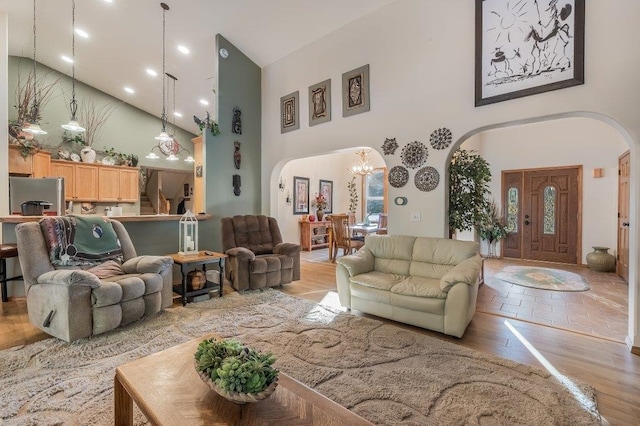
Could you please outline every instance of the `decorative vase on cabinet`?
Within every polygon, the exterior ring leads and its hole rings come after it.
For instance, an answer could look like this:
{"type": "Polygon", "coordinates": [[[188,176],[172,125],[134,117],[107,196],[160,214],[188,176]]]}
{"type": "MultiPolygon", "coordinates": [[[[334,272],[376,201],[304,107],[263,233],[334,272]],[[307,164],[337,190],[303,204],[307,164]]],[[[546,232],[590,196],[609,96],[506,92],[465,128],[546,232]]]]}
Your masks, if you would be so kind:
{"type": "Polygon", "coordinates": [[[96,151],[91,148],[92,147],[84,147],[81,151],[81,157],[83,162],[88,163],[94,163],[96,158],[96,151]]]}
{"type": "Polygon", "coordinates": [[[612,271],[615,266],[616,260],[615,256],[609,253],[608,252],[609,248],[600,246],[593,246],[594,251],[586,255],[587,264],[592,270],[602,272],[608,272],[612,271]]]}
{"type": "Polygon", "coordinates": [[[316,214],[318,221],[323,221],[324,211],[319,209],[316,212],[316,214]]]}

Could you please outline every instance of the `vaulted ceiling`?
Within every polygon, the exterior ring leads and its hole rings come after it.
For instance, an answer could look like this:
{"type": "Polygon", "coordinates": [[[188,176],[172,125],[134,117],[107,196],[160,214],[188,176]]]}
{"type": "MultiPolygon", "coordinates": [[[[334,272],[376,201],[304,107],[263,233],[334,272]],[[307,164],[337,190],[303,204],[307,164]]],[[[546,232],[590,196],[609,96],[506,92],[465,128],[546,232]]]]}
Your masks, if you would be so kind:
{"type": "MultiPolygon", "coordinates": [[[[183,116],[176,119],[176,125],[194,133],[198,130],[192,118],[194,114],[203,118],[206,110],[213,112],[215,103],[215,34],[220,33],[262,68],[341,27],[395,0],[167,0],[170,10],[166,12],[166,71],[176,77],[176,110],[183,116]],[[189,54],[180,53],[178,46],[188,47],[189,54]],[[201,105],[200,99],[208,101],[210,106],[201,105]]],[[[76,0],[76,27],[89,33],[87,38],[75,35],[76,79],[156,116],[162,113],[162,9],[158,0],[76,0]],[[146,72],[149,67],[159,74],[153,77],[146,72]],[[133,94],[126,92],[125,87],[135,90],[133,94]]],[[[71,65],[61,59],[63,55],[71,57],[72,43],[71,16],[72,0],[36,0],[37,61],[65,74],[71,75],[71,65]]],[[[33,57],[33,0],[0,0],[0,10],[8,13],[10,55],[33,57]]],[[[167,105],[168,116],[172,111],[172,105],[167,105]]]]}

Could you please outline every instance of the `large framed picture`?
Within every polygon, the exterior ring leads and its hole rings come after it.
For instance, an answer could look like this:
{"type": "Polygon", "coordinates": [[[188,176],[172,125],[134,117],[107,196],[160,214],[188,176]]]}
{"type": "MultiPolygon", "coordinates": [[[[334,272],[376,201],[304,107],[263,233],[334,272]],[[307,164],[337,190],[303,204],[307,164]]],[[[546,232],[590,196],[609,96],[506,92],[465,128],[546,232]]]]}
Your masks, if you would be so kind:
{"type": "Polygon", "coordinates": [[[309,214],[309,190],[310,180],[309,178],[294,176],[293,180],[294,182],[293,214],[296,215],[309,214]]]}
{"type": "Polygon", "coordinates": [[[280,101],[281,105],[281,133],[285,133],[294,130],[299,129],[299,90],[288,95],[281,97],[280,101]]]}
{"type": "Polygon", "coordinates": [[[347,117],[353,115],[369,111],[370,107],[369,76],[369,66],[368,64],[343,74],[342,75],[342,93],[343,117],[347,117]]]}
{"type": "Polygon", "coordinates": [[[476,0],[475,107],[582,84],[584,83],[584,44],[585,0],[518,0],[476,0]]]}
{"type": "Polygon", "coordinates": [[[327,206],[324,210],[325,213],[332,213],[333,186],[333,181],[325,180],[319,180],[319,194],[323,195],[325,200],[327,201],[327,206]]]}
{"type": "Polygon", "coordinates": [[[329,79],[309,87],[309,126],[323,123],[331,120],[331,80],[329,79]]]}

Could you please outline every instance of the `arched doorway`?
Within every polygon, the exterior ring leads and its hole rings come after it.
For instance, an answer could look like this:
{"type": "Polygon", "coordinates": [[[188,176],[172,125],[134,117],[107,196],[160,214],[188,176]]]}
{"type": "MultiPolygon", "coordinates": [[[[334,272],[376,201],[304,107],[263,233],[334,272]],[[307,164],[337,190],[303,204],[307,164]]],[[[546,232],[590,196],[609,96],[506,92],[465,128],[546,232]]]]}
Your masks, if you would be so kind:
{"type": "MultiPolygon", "coordinates": [[[[625,129],[608,117],[590,113],[574,113],[557,116],[541,117],[523,121],[495,124],[472,130],[458,140],[451,152],[464,144],[488,147],[483,155],[499,172],[493,173],[492,193],[501,201],[501,189],[500,170],[523,169],[540,166],[557,167],[571,165],[582,165],[584,173],[583,182],[585,186],[582,201],[582,212],[584,219],[580,227],[583,239],[579,253],[579,264],[584,264],[584,259],[599,239],[614,250],[617,246],[617,164],[619,155],[634,147],[634,142],[625,129]],[[541,140],[540,134],[551,139],[558,151],[549,153],[545,144],[549,140],[541,140]],[[546,130],[542,132],[531,131],[536,128],[546,130]],[[582,138],[574,139],[582,133],[582,138]]],[[[637,265],[630,261],[628,297],[629,303],[628,337],[635,335],[638,302],[635,278],[637,265]]],[[[635,217],[636,203],[632,196],[630,202],[631,217],[635,217]]],[[[626,344],[632,346],[631,338],[627,337],[626,344]]],[[[631,245],[638,244],[632,238],[631,245]]]]}

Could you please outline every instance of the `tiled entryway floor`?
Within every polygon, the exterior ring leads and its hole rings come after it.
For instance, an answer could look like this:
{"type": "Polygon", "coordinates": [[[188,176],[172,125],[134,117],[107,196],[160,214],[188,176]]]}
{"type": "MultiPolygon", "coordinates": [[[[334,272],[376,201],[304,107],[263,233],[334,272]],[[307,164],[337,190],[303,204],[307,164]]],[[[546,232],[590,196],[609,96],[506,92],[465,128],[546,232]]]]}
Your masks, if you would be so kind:
{"type": "Polygon", "coordinates": [[[586,267],[549,263],[511,260],[505,259],[485,259],[484,270],[485,284],[480,287],[477,304],[477,311],[489,313],[547,325],[624,343],[627,334],[628,320],[628,285],[614,273],[595,272],[586,267]],[[493,277],[506,265],[535,266],[567,270],[581,275],[590,286],[590,290],[582,292],[563,292],[533,289],[501,281],[493,277]]]}

